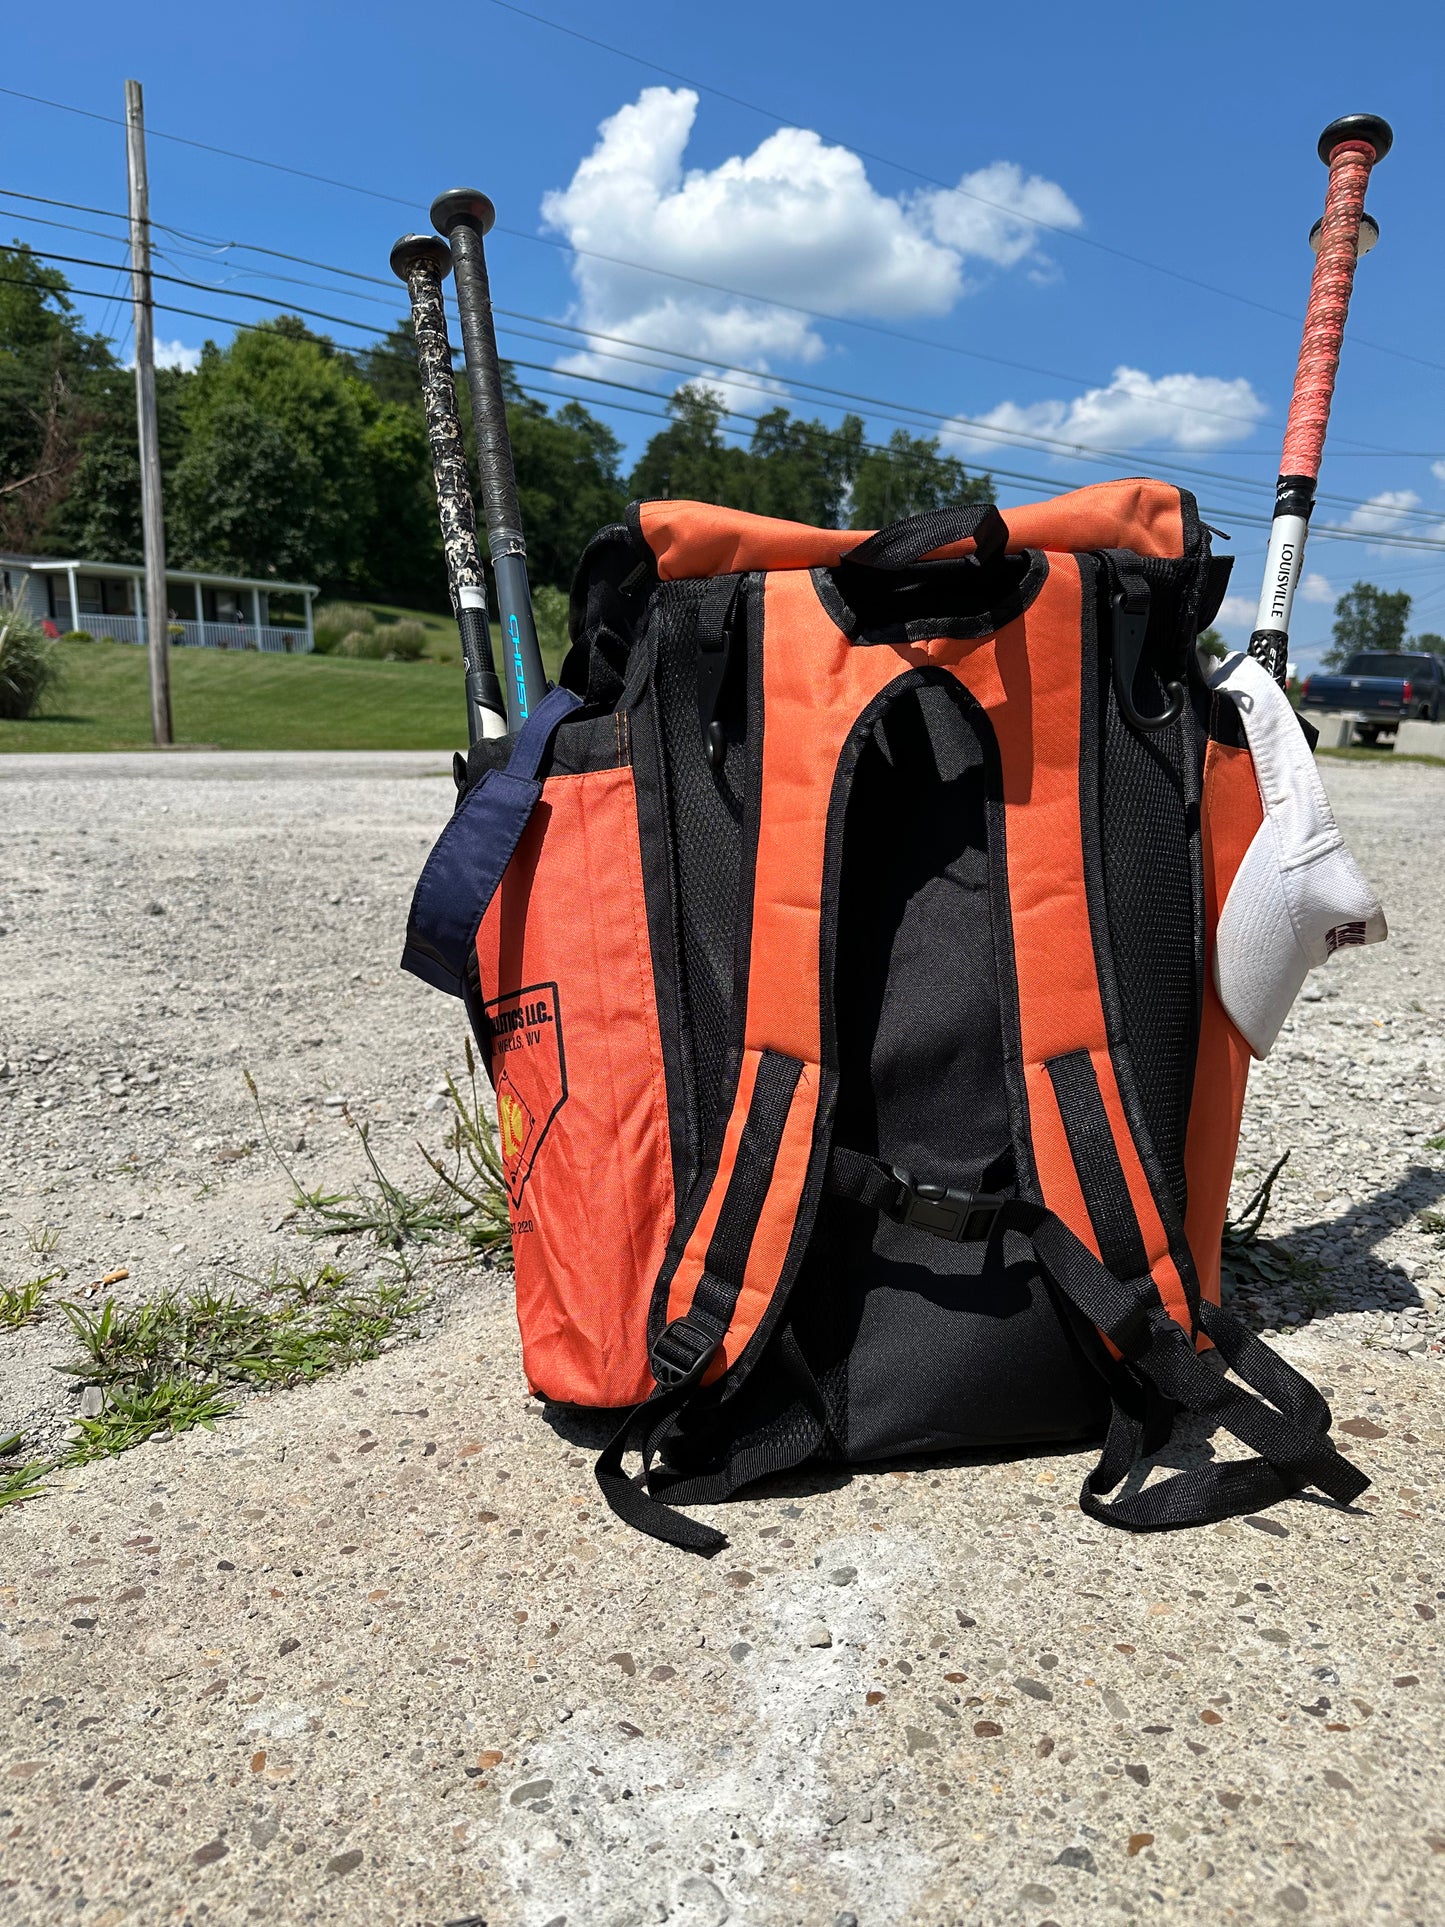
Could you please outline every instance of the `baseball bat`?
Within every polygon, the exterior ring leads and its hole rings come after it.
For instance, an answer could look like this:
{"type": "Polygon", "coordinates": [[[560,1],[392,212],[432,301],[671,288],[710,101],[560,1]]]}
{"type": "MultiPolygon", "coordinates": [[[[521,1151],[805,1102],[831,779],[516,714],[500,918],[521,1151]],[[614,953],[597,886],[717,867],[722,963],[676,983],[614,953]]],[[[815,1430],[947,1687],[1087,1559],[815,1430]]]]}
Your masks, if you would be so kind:
{"type": "Polygon", "coordinates": [[[1325,211],[1309,235],[1316,258],[1286,429],[1261,595],[1248,653],[1268,668],[1283,688],[1287,680],[1288,640],[1293,599],[1299,582],[1357,259],[1374,245],[1380,230],[1362,206],[1372,166],[1387,154],[1394,138],[1389,124],[1380,117],[1360,113],[1333,121],[1319,138],[1318,152],[1329,169],[1325,211]]]}
{"type": "Polygon", "coordinates": [[[477,447],[480,488],[507,657],[506,697],[511,728],[515,731],[545,694],[547,686],[538,644],[526,565],[526,553],[493,318],[483,239],[496,218],[490,199],[475,189],[458,188],[438,196],[429,210],[433,225],[450,243],[477,447]]]}
{"type": "Polygon", "coordinates": [[[507,712],[494,666],[485,586],[457,403],[441,282],[451,266],[450,249],[436,235],[408,234],[399,239],[390,252],[390,266],[408,288],[429,438],[450,595],[460,637],[466,680],[469,743],[507,734],[507,712]]]}

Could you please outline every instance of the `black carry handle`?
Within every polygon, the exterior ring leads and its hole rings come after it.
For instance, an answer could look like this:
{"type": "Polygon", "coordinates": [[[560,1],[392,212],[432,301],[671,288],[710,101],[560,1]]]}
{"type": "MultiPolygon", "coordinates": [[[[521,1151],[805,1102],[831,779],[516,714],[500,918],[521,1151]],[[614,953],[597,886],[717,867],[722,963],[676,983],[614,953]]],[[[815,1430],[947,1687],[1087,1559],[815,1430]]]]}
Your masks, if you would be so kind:
{"type": "Polygon", "coordinates": [[[962,504],[923,513],[882,528],[845,556],[843,562],[877,568],[904,568],[918,563],[937,549],[971,537],[975,541],[975,559],[983,566],[1003,556],[1009,539],[1008,526],[994,504],[962,504]]]}

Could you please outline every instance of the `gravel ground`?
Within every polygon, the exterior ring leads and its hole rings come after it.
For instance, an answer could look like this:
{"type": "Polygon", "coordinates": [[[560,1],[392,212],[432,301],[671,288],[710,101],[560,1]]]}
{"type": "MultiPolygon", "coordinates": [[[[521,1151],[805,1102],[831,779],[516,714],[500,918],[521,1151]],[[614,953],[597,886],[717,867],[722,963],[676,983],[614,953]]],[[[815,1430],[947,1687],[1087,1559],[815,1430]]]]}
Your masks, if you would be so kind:
{"type": "MultiPolygon", "coordinates": [[[[1434,962],[1445,946],[1445,771],[1345,763],[1325,773],[1354,850],[1388,903],[1393,943],[1334,959],[1251,1084],[1237,1198],[1288,1148],[1244,1310],[1329,1391],[1348,1446],[1377,1482],[1350,1516],[1306,1501],[1204,1531],[1134,1540],[1088,1523],[1073,1502],[1088,1455],[905,1467],[793,1482],[726,1510],[731,1549],[707,1565],[616,1526],[590,1479],[595,1432],[554,1424],[524,1393],[504,1272],[428,1261],[419,1279],[435,1296],[414,1338],[329,1381],[250,1402],[222,1426],[54,1476],[42,1501],[0,1514],[0,1918],[19,1927],[251,1921],[563,1926],[956,1927],[963,1922],[1439,1922],[1445,1807],[1438,1775],[1442,1680],[1436,1615],[1445,1592],[1435,1467],[1445,1446],[1445,1244],[1419,1218],[1445,1206],[1445,997],[1434,962]]],[[[276,1136],[308,1184],[354,1184],[360,1149],[337,1100],[370,1124],[383,1162],[415,1181],[446,1123],[437,1087],[463,1051],[455,1010],[394,968],[406,897],[451,797],[439,757],[4,758],[0,858],[0,1287],[62,1267],[51,1294],[132,1301],[317,1260],[286,1215],[288,1184],[262,1148],[241,1067],[255,1074],[276,1136]]],[[[55,1312],[0,1340],[0,1427],[50,1451],[78,1414],[67,1328],[55,1312]]]]}

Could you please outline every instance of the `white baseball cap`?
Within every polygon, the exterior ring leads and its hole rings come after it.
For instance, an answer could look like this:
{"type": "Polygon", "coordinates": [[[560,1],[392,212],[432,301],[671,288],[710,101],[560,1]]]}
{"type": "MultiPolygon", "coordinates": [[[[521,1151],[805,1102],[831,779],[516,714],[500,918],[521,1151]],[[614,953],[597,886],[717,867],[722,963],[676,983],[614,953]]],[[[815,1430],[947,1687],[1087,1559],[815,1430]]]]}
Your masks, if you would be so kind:
{"type": "Polygon", "coordinates": [[[1382,941],[1389,934],[1381,902],[1345,847],[1310,750],[1288,698],[1261,664],[1242,653],[1229,656],[1209,678],[1211,687],[1229,696],[1239,711],[1264,807],[1264,818],[1234,878],[1219,916],[1214,955],[1214,982],[1222,1004],[1258,1059],[1267,1056],[1310,970],[1323,964],[1336,949],[1382,941]]]}

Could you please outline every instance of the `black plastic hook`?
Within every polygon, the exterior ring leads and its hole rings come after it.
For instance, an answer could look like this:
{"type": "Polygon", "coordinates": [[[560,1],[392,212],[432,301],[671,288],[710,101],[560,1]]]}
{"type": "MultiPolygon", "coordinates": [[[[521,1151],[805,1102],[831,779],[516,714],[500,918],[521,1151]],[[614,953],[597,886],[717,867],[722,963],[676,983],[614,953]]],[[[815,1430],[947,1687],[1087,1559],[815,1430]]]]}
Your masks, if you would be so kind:
{"type": "Polygon", "coordinates": [[[1117,702],[1127,724],[1138,732],[1151,733],[1164,729],[1179,719],[1184,709],[1186,693],[1182,683],[1172,682],[1165,685],[1170,701],[1165,711],[1156,716],[1143,716],[1133,702],[1133,689],[1148,627],[1149,597],[1147,586],[1141,584],[1137,589],[1117,588],[1111,598],[1113,621],[1112,673],[1117,702]]]}

